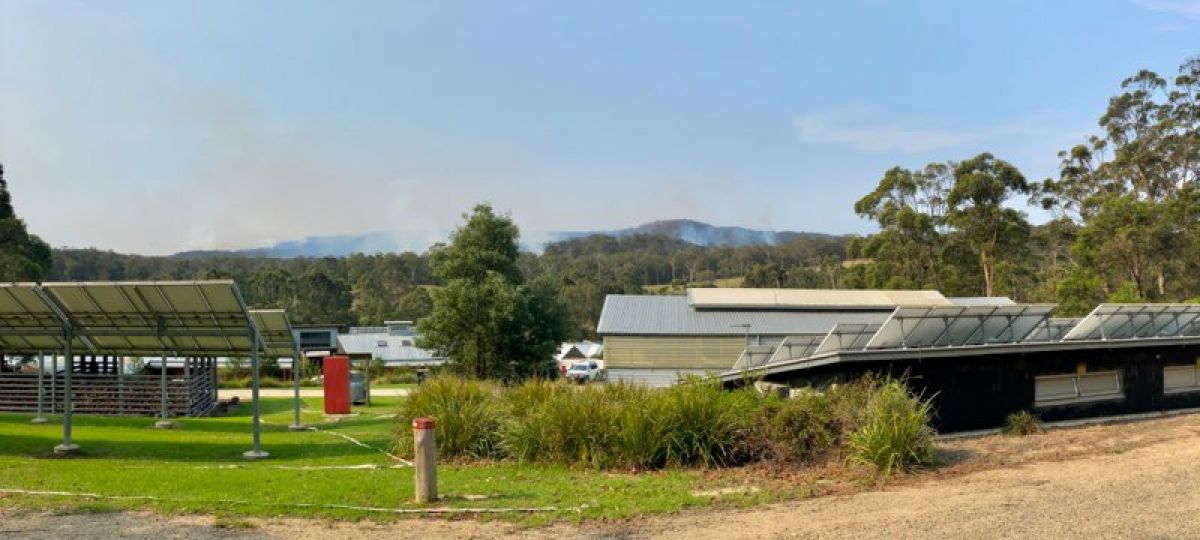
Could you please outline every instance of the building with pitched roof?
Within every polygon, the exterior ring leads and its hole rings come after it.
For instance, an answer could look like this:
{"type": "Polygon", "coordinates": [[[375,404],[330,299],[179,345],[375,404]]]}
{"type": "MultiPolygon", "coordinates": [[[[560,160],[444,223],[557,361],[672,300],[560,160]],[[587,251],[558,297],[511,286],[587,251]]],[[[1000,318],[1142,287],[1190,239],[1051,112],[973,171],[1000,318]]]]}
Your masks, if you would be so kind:
{"type": "Polygon", "coordinates": [[[608,378],[659,386],[670,385],[682,375],[698,375],[728,371],[742,356],[769,349],[772,353],[782,343],[812,342],[820,339],[836,328],[848,328],[882,324],[898,306],[953,306],[957,304],[1012,303],[1007,299],[950,299],[936,291],[699,288],[687,290],[684,296],[608,295],[596,331],[602,338],[608,378]]]}

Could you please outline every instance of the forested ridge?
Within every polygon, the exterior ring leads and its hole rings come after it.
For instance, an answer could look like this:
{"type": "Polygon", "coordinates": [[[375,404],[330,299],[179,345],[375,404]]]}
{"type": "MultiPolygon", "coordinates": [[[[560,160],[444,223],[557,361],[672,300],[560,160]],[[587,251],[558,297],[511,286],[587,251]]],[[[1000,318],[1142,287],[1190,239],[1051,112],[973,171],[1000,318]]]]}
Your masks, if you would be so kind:
{"type": "MultiPolygon", "coordinates": [[[[854,204],[855,213],[878,224],[878,233],[865,236],[803,237],[773,246],[701,247],[665,235],[591,236],[549,244],[541,254],[520,253],[517,264],[524,280],[551,277],[559,300],[569,308],[576,338],[592,334],[606,293],[679,293],[685,287],[737,283],[752,287],[871,288],[934,288],[950,295],[1005,295],[1022,302],[1058,302],[1060,315],[1079,315],[1101,301],[1186,301],[1200,296],[1200,190],[1200,60],[1192,59],[1169,78],[1144,70],[1125,80],[1100,116],[1096,135],[1060,152],[1061,168],[1053,179],[1032,180],[1002,157],[985,152],[912,169],[897,167],[883,173],[876,187],[854,204]],[[1031,224],[1025,209],[1048,209],[1054,218],[1045,224],[1031,224]]],[[[431,257],[446,246],[435,246],[427,253],[356,255],[343,258],[293,259],[223,256],[200,259],[126,255],[97,250],[55,249],[46,280],[109,280],[235,278],[253,307],[287,307],[298,323],[327,322],[377,324],[386,319],[420,319],[432,311],[431,288],[442,285],[431,270],[431,257]]],[[[40,257],[36,237],[27,238],[13,265],[40,257]]]]}

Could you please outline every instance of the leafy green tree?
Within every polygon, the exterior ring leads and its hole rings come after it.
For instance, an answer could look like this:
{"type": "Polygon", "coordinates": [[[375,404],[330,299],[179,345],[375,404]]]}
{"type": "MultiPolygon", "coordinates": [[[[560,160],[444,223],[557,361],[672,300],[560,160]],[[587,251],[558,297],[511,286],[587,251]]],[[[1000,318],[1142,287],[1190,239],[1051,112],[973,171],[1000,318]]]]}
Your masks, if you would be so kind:
{"type": "Polygon", "coordinates": [[[1135,283],[1127,281],[1120,286],[1108,297],[1107,301],[1111,303],[1142,303],[1146,302],[1146,298],[1142,296],[1135,283]]]}
{"type": "Polygon", "coordinates": [[[1025,178],[1016,167],[987,153],[982,153],[957,165],[954,169],[954,184],[947,196],[947,223],[956,229],[962,242],[975,257],[982,276],[982,294],[989,297],[998,294],[1001,280],[1012,277],[1013,269],[1019,267],[1022,259],[1027,253],[1031,228],[1022,212],[1003,206],[1013,195],[1029,193],[1030,188],[1025,178]]]}
{"type": "Polygon", "coordinates": [[[1058,307],[1056,313],[1060,316],[1081,316],[1085,315],[1105,298],[1103,280],[1093,272],[1085,267],[1074,267],[1059,282],[1056,289],[1058,307]]]}
{"type": "Polygon", "coordinates": [[[278,268],[260,268],[253,273],[247,284],[245,293],[247,303],[257,308],[282,309],[289,309],[294,306],[296,299],[296,281],[292,274],[286,270],[278,268]]]}
{"type": "Polygon", "coordinates": [[[399,292],[379,275],[373,272],[362,274],[352,288],[352,311],[358,323],[363,326],[370,326],[377,325],[385,321],[395,319],[398,311],[399,299],[399,292]]]}
{"type": "Polygon", "coordinates": [[[292,312],[294,321],[303,324],[321,323],[348,324],[354,321],[350,313],[352,302],[350,289],[342,280],[334,278],[318,270],[311,270],[300,278],[297,284],[296,302],[292,312]]]}
{"type": "Polygon", "coordinates": [[[540,276],[517,288],[512,311],[501,335],[502,357],[508,360],[507,364],[495,366],[503,378],[519,380],[530,377],[549,377],[555,375],[556,367],[553,356],[563,341],[570,334],[572,323],[571,314],[567,306],[558,300],[559,282],[551,276],[540,276]]]}
{"type": "Polygon", "coordinates": [[[401,294],[398,300],[396,311],[396,318],[402,320],[407,320],[418,321],[432,313],[433,305],[432,297],[425,287],[415,286],[401,294]]]}
{"type": "Polygon", "coordinates": [[[576,323],[568,338],[577,339],[594,338],[599,317],[608,294],[620,294],[628,292],[612,276],[574,273],[569,277],[563,279],[559,289],[559,301],[571,311],[571,319],[576,323]]]}
{"type": "Polygon", "coordinates": [[[0,164],[0,281],[41,281],[45,279],[52,265],[52,252],[49,246],[37,236],[29,234],[23,221],[16,215],[3,173],[3,166],[0,164]]]}
{"type": "Polygon", "coordinates": [[[888,170],[873,191],[856,202],[854,209],[858,215],[876,221],[880,227],[880,232],[850,243],[851,256],[869,260],[869,264],[857,266],[851,271],[857,275],[858,286],[876,288],[942,288],[943,257],[948,193],[951,181],[952,163],[931,163],[922,170],[914,171],[897,167],[888,170]]]}
{"type": "Polygon", "coordinates": [[[786,288],[789,280],[787,272],[778,264],[771,263],[767,264],[755,265],[745,276],[742,283],[742,287],[755,288],[786,288]]]}
{"type": "Polygon", "coordinates": [[[557,283],[540,279],[527,284],[518,266],[518,248],[519,230],[509,217],[496,215],[488,204],[476,205],[472,214],[464,216],[466,223],[451,234],[451,243],[432,253],[433,272],[444,286],[432,292],[433,308],[431,314],[418,323],[422,334],[419,344],[451,359],[452,368],[479,378],[517,378],[548,373],[555,348],[568,334],[568,311],[558,300],[557,283]]]}
{"type": "Polygon", "coordinates": [[[1077,222],[1080,228],[1075,250],[1081,263],[1105,280],[1108,289],[1131,281],[1141,297],[1153,299],[1185,298],[1194,294],[1198,284],[1194,277],[1200,265],[1177,255],[1195,248],[1200,228],[1200,213],[1196,209],[1196,185],[1200,180],[1200,59],[1191,59],[1182,65],[1173,82],[1145,69],[1122,82],[1122,93],[1110,99],[1107,109],[1099,121],[1103,134],[1060,154],[1061,162],[1059,178],[1045,180],[1034,192],[1032,200],[1077,222]]]}
{"type": "Polygon", "coordinates": [[[518,246],[519,230],[510,218],[496,215],[491,206],[486,204],[479,204],[474,207],[472,214],[463,216],[467,223],[452,234],[450,245],[432,252],[432,263],[435,276],[444,281],[462,279],[482,281],[490,273],[496,273],[508,283],[516,284],[522,282],[522,275],[518,264],[519,250],[518,246]]]}

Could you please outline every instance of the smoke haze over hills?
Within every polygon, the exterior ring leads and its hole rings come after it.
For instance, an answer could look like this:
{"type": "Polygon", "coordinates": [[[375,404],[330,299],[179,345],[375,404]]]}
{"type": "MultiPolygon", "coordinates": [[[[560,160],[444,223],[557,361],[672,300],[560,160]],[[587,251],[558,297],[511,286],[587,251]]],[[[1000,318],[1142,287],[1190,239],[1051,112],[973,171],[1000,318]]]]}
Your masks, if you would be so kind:
{"type": "MultiPolygon", "coordinates": [[[[523,248],[530,251],[540,251],[548,243],[595,235],[620,237],[638,235],[660,235],[678,239],[700,246],[728,246],[773,245],[801,238],[831,237],[836,235],[803,232],[758,230],[735,226],[716,226],[691,219],[673,219],[656,221],[629,228],[605,231],[561,231],[545,233],[531,233],[524,236],[523,248]]],[[[231,254],[277,258],[347,256],[355,253],[424,252],[436,242],[447,240],[448,232],[434,240],[427,234],[405,234],[401,232],[378,231],[363,234],[347,235],[314,236],[296,240],[281,242],[270,246],[235,250],[188,251],[175,254],[174,257],[197,258],[231,254]]]]}

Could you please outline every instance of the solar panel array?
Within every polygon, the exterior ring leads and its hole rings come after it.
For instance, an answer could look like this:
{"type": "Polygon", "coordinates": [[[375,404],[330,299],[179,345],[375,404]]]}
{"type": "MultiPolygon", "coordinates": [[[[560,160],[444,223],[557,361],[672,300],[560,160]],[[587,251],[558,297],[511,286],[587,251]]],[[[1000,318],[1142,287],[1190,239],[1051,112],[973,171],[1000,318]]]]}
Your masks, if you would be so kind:
{"type": "Polygon", "coordinates": [[[1033,342],[1040,342],[1061,341],[1066,334],[1080,322],[1083,318],[1062,318],[1052,317],[1046,319],[1044,323],[1038,326],[1026,337],[1024,341],[1033,342]]]}
{"type": "Polygon", "coordinates": [[[813,352],[813,355],[846,350],[862,350],[870,340],[881,328],[883,324],[837,324],[825,337],[824,339],[813,352]]]}
{"type": "Polygon", "coordinates": [[[824,335],[810,335],[788,336],[776,347],[768,362],[769,363],[774,363],[811,356],[817,347],[825,337],[824,335]]]}
{"type": "Polygon", "coordinates": [[[931,348],[1020,342],[1035,328],[1046,320],[1055,306],[1049,305],[1013,305],[1007,306],[899,307],[866,345],[864,349],[931,348]]]}
{"type": "Polygon", "coordinates": [[[275,358],[292,357],[295,351],[295,346],[293,329],[285,311],[280,309],[272,310],[250,310],[249,313],[259,333],[262,348],[267,356],[275,358]]]}
{"type": "Polygon", "coordinates": [[[737,370],[757,368],[767,364],[775,350],[775,347],[764,345],[749,345],[741,354],[735,363],[733,369],[737,370]]]}
{"type": "Polygon", "coordinates": [[[1125,339],[1188,336],[1200,336],[1200,304],[1101,304],[1063,336],[1063,340],[1125,339]]]}
{"type": "MultiPolygon", "coordinates": [[[[62,330],[63,324],[62,314],[56,311],[39,292],[34,284],[0,283],[0,344],[6,352],[34,352],[48,350],[63,350],[65,343],[65,335],[62,330]]],[[[74,339],[72,344],[82,350],[87,345],[78,339],[74,339]]]]}
{"type": "MultiPolygon", "coordinates": [[[[79,354],[101,354],[119,356],[158,356],[165,353],[177,356],[250,356],[253,348],[251,317],[233,280],[210,281],[116,282],[88,283],[0,283],[0,346],[8,353],[31,353],[64,350],[66,327],[73,333],[72,350],[79,354]]],[[[272,312],[254,320],[263,338],[262,351],[291,357],[294,347],[285,314],[272,312]],[[289,336],[284,337],[280,329],[288,329],[289,336]]]]}
{"type": "MultiPolygon", "coordinates": [[[[1091,340],[1116,340],[1200,337],[1200,304],[1102,304],[1084,318],[1053,318],[1049,316],[1055,306],[1035,304],[932,306],[899,306],[883,324],[837,324],[820,340],[807,336],[790,336],[762,362],[762,350],[745,357],[758,363],[738,361],[750,367],[757,367],[844,351],[947,348],[1026,343],[1039,343],[1091,340]]],[[[735,364],[735,370],[744,368],[735,364]]]]}

